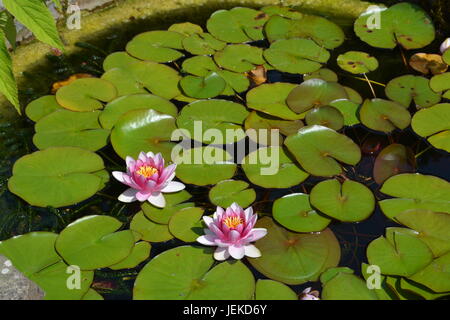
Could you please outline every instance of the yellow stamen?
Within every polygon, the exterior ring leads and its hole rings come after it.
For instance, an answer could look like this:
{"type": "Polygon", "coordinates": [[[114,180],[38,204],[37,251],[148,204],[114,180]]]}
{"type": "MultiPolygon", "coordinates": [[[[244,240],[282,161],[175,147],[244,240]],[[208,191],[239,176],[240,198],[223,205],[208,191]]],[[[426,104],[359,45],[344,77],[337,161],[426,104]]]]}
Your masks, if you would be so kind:
{"type": "Polygon", "coordinates": [[[148,166],[144,165],[146,166],[141,166],[137,172],[139,174],[145,177],[145,178],[149,178],[150,177],[154,174],[158,172],[159,171],[155,168],[151,166],[148,166]]]}
{"type": "Polygon", "coordinates": [[[228,217],[223,220],[223,222],[228,228],[233,229],[234,229],[241,224],[243,224],[243,220],[239,217],[235,216],[233,217],[228,217]]]}

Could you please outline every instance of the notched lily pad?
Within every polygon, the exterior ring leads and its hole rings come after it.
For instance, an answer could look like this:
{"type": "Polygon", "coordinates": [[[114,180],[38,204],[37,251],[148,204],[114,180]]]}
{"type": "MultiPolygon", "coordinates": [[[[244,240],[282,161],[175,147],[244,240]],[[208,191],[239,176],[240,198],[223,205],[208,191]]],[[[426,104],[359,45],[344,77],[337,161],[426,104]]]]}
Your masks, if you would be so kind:
{"type": "Polygon", "coordinates": [[[140,263],[144,261],[150,256],[151,246],[148,242],[142,241],[136,243],[132,249],[131,253],[123,260],[118,263],[108,267],[113,270],[128,269],[133,268],[140,264],[140,263]]]}
{"type": "Polygon", "coordinates": [[[25,110],[26,115],[33,121],[36,122],[47,115],[51,114],[53,112],[62,108],[58,103],[54,95],[46,95],[34,100],[28,104],[25,110]]]}
{"type": "Polygon", "coordinates": [[[185,190],[183,190],[178,192],[165,194],[164,197],[166,201],[166,205],[164,208],[160,208],[156,207],[148,202],[142,204],[141,208],[146,217],[155,222],[159,224],[168,224],[171,217],[178,211],[184,208],[196,206],[194,202],[185,202],[191,198],[191,195],[185,190]]]}
{"type": "Polygon", "coordinates": [[[442,97],[448,99],[450,99],[450,72],[446,72],[446,73],[436,75],[431,78],[429,84],[432,90],[438,93],[442,92],[442,97]]]}
{"type": "Polygon", "coordinates": [[[159,224],[152,221],[147,218],[142,211],[139,211],[133,218],[130,224],[130,230],[134,231],[140,234],[142,240],[150,242],[164,242],[169,240],[173,238],[173,235],[169,231],[168,224],[159,224]]]}
{"type": "Polygon", "coordinates": [[[335,108],[340,111],[344,118],[344,125],[348,126],[352,126],[357,124],[360,123],[360,122],[357,116],[360,104],[359,104],[348,99],[338,99],[329,103],[329,105],[335,108]]]}
{"type": "Polygon", "coordinates": [[[398,103],[392,101],[376,98],[370,100],[366,99],[360,109],[359,113],[361,122],[367,127],[374,130],[387,133],[391,132],[397,128],[400,129],[404,129],[409,126],[411,120],[411,116],[406,107],[398,103]]]}
{"type": "Polygon", "coordinates": [[[184,49],[194,55],[213,55],[217,51],[224,49],[226,45],[226,43],[215,38],[211,34],[207,33],[195,33],[190,35],[183,39],[183,45],[184,49]]]}
{"type": "Polygon", "coordinates": [[[431,263],[421,270],[409,278],[410,279],[429,288],[435,292],[439,293],[448,292],[450,291],[450,251],[448,253],[438,258],[434,259],[431,263]]]}
{"type": "Polygon", "coordinates": [[[209,192],[209,198],[211,202],[215,205],[225,208],[229,207],[234,202],[245,208],[251,205],[255,201],[256,197],[256,193],[254,189],[250,188],[248,183],[244,181],[230,180],[225,180],[216,184],[209,192]]]}
{"type": "Polygon", "coordinates": [[[399,144],[391,144],[385,148],[380,152],[375,160],[373,171],[373,175],[376,183],[381,184],[390,177],[398,174],[403,173],[414,172],[416,167],[416,163],[415,158],[413,151],[409,147],[399,144]]]}
{"type": "Polygon", "coordinates": [[[180,86],[185,94],[190,97],[199,99],[203,99],[212,98],[217,96],[223,92],[226,86],[226,82],[217,72],[212,72],[203,77],[194,76],[190,75],[186,76],[180,80],[180,86]]]}
{"type": "Polygon", "coordinates": [[[371,56],[367,53],[359,51],[349,51],[345,53],[338,56],[337,61],[340,68],[351,73],[356,74],[364,74],[377,69],[379,64],[376,58],[371,56]]]}
{"type": "Polygon", "coordinates": [[[235,72],[245,72],[249,71],[253,69],[258,65],[263,65],[265,62],[263,58],[263,51],[261,48],[255,47],[245,44],[227,45],[222,51],[219,51],[214,54],[214,59],[217,64],[223,68],[235,72]]]}
{"type": "Polygon", "coordinates": [[[319,125],[324,126],[330,128],[334,130],[339,130],[343,127],[344,123],[344,118],[341,112],[335,108],[330,106],[324,106],[312,109],[307,113],[305,118],[307,125],[311,126],[312,125],[319,125]]]}
{"type": "Polygon", "coordinates": [[[176,238],[181,240],[185,242],[194,242],[199,236],[203,235],[203,227],[201,218],[203,214],[204,210],[202,208],[194,207],[189,208],[185,208],[178,211],[171,217],[168,226],[169,226],[169,230],[176,238]]]}

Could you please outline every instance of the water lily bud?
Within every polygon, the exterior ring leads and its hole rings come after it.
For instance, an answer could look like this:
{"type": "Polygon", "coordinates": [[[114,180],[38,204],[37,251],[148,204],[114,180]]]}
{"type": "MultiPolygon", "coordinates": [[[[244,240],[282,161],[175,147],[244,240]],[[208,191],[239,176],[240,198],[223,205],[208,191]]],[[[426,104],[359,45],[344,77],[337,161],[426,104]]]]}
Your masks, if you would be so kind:
{"type": "Polygon", "coordinates": [[[442,55],[446,50],[450,48],[450,38],[446,38],[448,39],[444,40],[440,47],[440,51],[442,55]]]}
{"type": "Polygon", "coordinates": [[[300,296],[300,300],[320,300],[319,296],[319,292],[315,290],[313,292],[311,287],[308,287],[302,292],[300,296]]]}

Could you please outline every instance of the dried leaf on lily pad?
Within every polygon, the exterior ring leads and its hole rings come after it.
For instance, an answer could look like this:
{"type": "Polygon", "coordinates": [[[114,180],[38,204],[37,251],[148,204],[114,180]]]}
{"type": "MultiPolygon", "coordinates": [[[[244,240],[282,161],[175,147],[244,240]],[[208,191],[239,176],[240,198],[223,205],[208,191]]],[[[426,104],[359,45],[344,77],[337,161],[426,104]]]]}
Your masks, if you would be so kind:
{"type": "Polygon", "coordinates": [[[256,66],[256,68],[251,70],[248,73],[247,71],[247,75],[250,79],[253,84],[253,85],[258,86],[266,82],[267,80],[267,71],[265,67],[262,65],[258,65],[260,66],[256,66]]]}
{"type": "Polygon", "coordinates": [[[398,174],[403,173],[414,172],[416,167],[416,163],[415,158],[413,151],[409,147],[399,144],[391,144],[385,148],[380,152],[375,160],[373,171],[373,175],[375,180],[378,184],[381,184],[390,177],[398,174]]]}
{"type": "Polygon", "coordinates": [[[340,68],[351,73],[356,74],[364,74],[377,69],[379,64],[377,59],[371,56],[367,53],[359,51],[349,51],[345,53],[338,56],[337,61],[340,68]]]}
{"type": "Polygon", "coordinates": [[[448,66],[443,60],[441,55],[435,54],[421,53],[417,53],[412,55],[409,61],[409,65],[414,69],[426,75],[430,73],[434,75],[446,72],[448,68],[448,66]]]}

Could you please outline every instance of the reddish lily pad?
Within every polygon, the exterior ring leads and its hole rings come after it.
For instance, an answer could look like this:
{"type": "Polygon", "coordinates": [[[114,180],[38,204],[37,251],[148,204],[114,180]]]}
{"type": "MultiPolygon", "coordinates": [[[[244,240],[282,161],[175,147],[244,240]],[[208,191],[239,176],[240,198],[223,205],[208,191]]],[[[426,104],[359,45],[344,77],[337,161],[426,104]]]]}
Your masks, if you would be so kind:
{"type": "Polygon", "coordinates": [[[400,173],[414,172],[416,167],[416,163],[414,153],[410,148],[400,144],[391,144],[385,148],[380,152],[375,160],[373,174],[375,181],[379,184],[381,184],[390,177],[400,173]]]}

